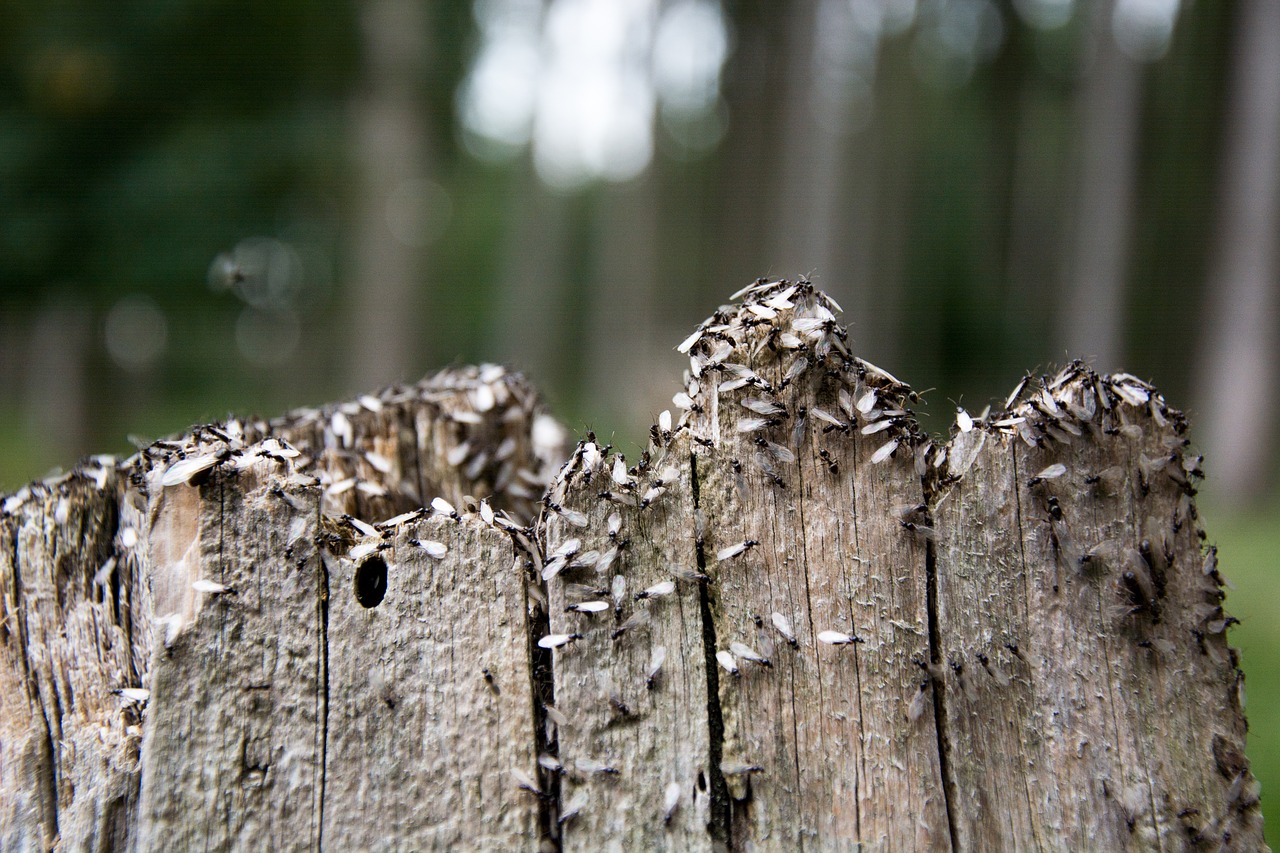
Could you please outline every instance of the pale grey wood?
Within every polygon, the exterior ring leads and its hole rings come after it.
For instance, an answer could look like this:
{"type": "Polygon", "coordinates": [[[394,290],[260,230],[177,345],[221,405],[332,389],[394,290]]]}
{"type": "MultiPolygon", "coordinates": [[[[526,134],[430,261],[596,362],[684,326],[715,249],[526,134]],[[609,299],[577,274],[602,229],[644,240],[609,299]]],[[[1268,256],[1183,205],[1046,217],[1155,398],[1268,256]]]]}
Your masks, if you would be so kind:
{"type": "Polygon", "coordinates": [[[546,464],[561,430],[553,424],[535,436],[535,420],[545,419],[535,394],[500,368],[466,368],[372,398],[230,430],[264,440],[242,448],[210,429],[181,451],[187,460],[233,451],[202,486],[167,482],[179,460],[165,459],[150,472],[152,568],[156,615],[172,641],[152,662],[153,701],[158,702],[144,751],[142,845],[364,848],[392,842],[441,850],[469,844],[498,849],[537,835],[538,799],[518,787],[511,771],[533,772],[534,717],[522,577],[513,568],[512,540],[497,528],[452,547],[440,564],[400,535],[404,583],[385,611],[357,604],[352,587],[352,567],[384,551],[376,536],[363,556],[338,548],[350,561],[316,555],[317,539],[330,550],[395,511],[422,501],[417,488],[446,488],[467,518],[471,491],[517,506],[528,499],[530,473],[520,466],[546,464]],[[212,596],[225,609],[183,657],[172,648],[201,625],[191,583],[198,577],[226,584],[237,593],[212,596]],[[497,709],[470,731],[461,725],[468,709],[484,700],[497,709]],[[399,714],[382,732],[366,714],[392,710],[399,714]],[[428,668],[449,671],[458,664],[456,684],[424,676],[428,668]],[[499,704],[481,673],[486,667],[506,692],[499,704]],[[490,454],[493,466],[468,468],[477,454],[490,454]],[[414,595],[415,570],[430,580],[420,595],[414,595]],[[259,601],[242,591],[242,583],[257,580],[259,601]],[[272,565],[282,581],[272,583],[257,572],[272,565]],[[476,639],[469,657],[459,645],[468,635],[476,639]],[[467,479],[497,469],[498,481],[467,479]],[[456,578],[436,574],[445,565],[459,569],[456,578]],[[499,636],[507,641],[494,647],[479,640],[499,636]],[[464,441],[472,451],[452,453],[464,441]]]}
{"type": "Polygon", "coordinates": [[[579,813],[563,825],[564,850],[632,849],[709,850],[715,837],[706,828],[711,819],[713,766],[708,708],[707,671],[700,583],[676,579],[671,570],[697,571],[689,440],[684,436],[668,446],[657,447],[647,470],[615,483],[610,476],[618,456],[602,458],[595,442],[583,443],[551,487],[551,500],[568,513],[552,511],[545,516],[546,555],[555,555],[570,539],[580,541],[574,563],[551,578],[549,635],[579,634],[583,636],[554,650],[554,704],[569,722],[558,729],[558,758],[566,769],[560,780],[560,811],[586,797],[579,813]],[[609,603],[607,611],[593,614],[566,611],[567,605],[600,599],[609,603]],[[674,473],[644,508],[640,503],[668,465],[674,473]],[[637,599],[637,594],[669,580],[677,585],[669,594],[637,599]],[[614,638],[614,632],[635,615],[648,613],[648,621],[614,638]],[[665,648],[665,659],[649,687],[650,669],[656,648],[665,648]],[[617,556],[606,567],[586,555],[615,552],[617,556]],[[676,806],[667,819],[667,789],[676,785],[676,806]],[[598,593],[569,593],[569,583],[598,588],[598,593]],[[620,522],[617,536],[610,537],[609,517],[616,514],[620,522]],[[612,596],[616,577],[625,583],[618,600],[612,596]],[[608,490],[616,499],[600,498],[608,490]]]}
{"type": "MultiPolygon", "coordinates": [[[[555,651],[556,704],[572,724],[561,736],[560,757],[571,770],[560,791],[562,808],[584,787],[592,797],[565,830],[565,844],[726,845],[784,850],[824,840],[913,847],[950,846],[931,702],[913,718],[908,715],[929,659],[926,549],[889,508],[924,503],[915,472],[911,422],[875,438],[821,431],[830,423],[800,413],[819,404],[839,414],[838,382],[827,382],[828,367],[846,362],[849,395],[881,387],[882,410],[903,404],[905,389],[889,377],[842,354],[823,330],[778,359],[767,345],[798,316],[820,317],[825,309],[811,291],[791,289],[796,308],[777,308],[777,323],[760,322],[772,309],[726,311],[709,321],[693,355],[704,362],[722,339],[735,342],[718,360],[758,370],[760,384],[718,389],[746,373],[705,363],[688,390],[693,412],[673,425],[655,427],[646,468],[632,485],[592,443],[583,444],[552,488],[545,549],[550,561],[568,540],[578,540],[579,555],[609,550],[609,514],[621,518],[619,538],[632,540],[618,564],[601,574],[592,558],[558,573],[551,582],[551,634],[584,634],[555,651]],[[674,652],[694,691],[710,683],[704,730],[698,720],[660,721],[644,702],[638,713],[626,689],[641,682],[652,645],[635,653],[630,635],[609,639],[619,622],[641,607],[654,616],[640,631],[662,637],[670,668],[674,652]],[[707,770],[705,810],[686,836],[657,833],[663,775],[674,754],[695,756],[707,770]],[[627,598],[619,616],[564,613],[570,582],[609,589],[614,573],[627,578],[627,598]],[[671,596],[635,603],[636,588],[670,578],[671,567],[705,571],[712,578],[704,593],[679,581],[671,596]],[[620,743],[641,761],[627,764],[619,778],[573,772],[575,752],[609,764],[620,743]],[[773,426],[741,432],[756,414],[738,404],[747,396],[782,403],[792,416],[773,426]],[[767,438],[799,453],[800,462],[770,462],[786,485],[779,485],[758,466],[756,438],[767,438]],[[770,659],[768,667],[738,658],[734,677],[714,660],[740,642],[770,659]],[[860,634],[868,643],[833,648],[814,639],[824,629],[860,634]],[[872,466],[870,456],[897,433],[903,449],[896,459],[872,466]],[[795,628],[796,650],[773,626],[772,613],[781,612],[795,628]],[[750,538],[762,544],[717,563],[717,552],[750,538]],[[625,505],[644,501],[655,479],[668,483],[646,508],[625,505]],[[783,380],[801,354],[812,364],[783,380]]],[[[699,700],[688,688],[675,697],[677,710],[699,700]]],[[[765,288],[754,302],[778,295],[781,287],[765,288]]]]}
{"type": "Polygon", "coordinates": [[[512,540],[504,533],[471,514],[457,521],[437,515],[388,528],[383,549],[367,559],[381,559],[389,569],[385,597],[372,608],[360,603],[354,590],[362,560],[352,560],[346,547],[325,558],[328,562],[328,699],[323,846],[336,850],[383,849],[400,846],[421,849],[530,849],[538,837],[539,798],[520,787],[513,770],[535,778],[535,714],[529,665],[530,655],[522,561],[514,560],[512,540]],[[437,560],[414,540],[443,544],[448,551],[437,560]]]}
{"type": "Polygon", "coordinates": [[[120,526],[117,504],[118,481],[109,459],[85,465],[80,472],[33,485],[5,500],[0,529],[0,778],[0,847],[6,850],[40,850],[56,845],[72,849],[124,848],[134,836],[138,755],[141,734],[141,705],[112,691],[140,685],[145,646],[135,638],[139,618],[137,573],[112,553],[134,540],[129,528],[120,526]]]}
{"type": "Polygon", "coordinates": [[[741,643],[770,660],[768,667],[737,657],[738,676],[719,671],[725,764],[762,769],[726,775],[733,802],[731,826],[735,846],[756,849],[788,849],[859,841],[875,849],[947,849],[950,843],[931,703],[913,720],[907,712],[920,691],[921,663],[928,660],[926,551],[922,540],[901,526],[894,509],[924,502],[912,455],[914,422],[904,415],[889,429],[864,436],[859,430],[873,422],[852,407],[871,392],[877,401],[871,415],[908,406],[908,388],[842,352],[841,330],[796,335],[803,319],[830,317],[829,306],[809,289],[776,286],[747,297],[753,304],[771,299],[779,317],[765,321],[750,306],[722,315],[692,352],[698,361],[724,335],[736,342],[724,361],[750,368],[762,381],[726,390],[742,372],[708,365],[690,385],[696,407],[687,421],[696,440],[700,508],[707,518],[705,542],[717,649],[732,654],[731,643],[741,643]],[[825,630],[858,636],[859,643],[830,646],[815,639],[825,630]],[[717,563],[717,553],[747,539],[760,545],[717,563]],[[797,645],[793,648],[772,620],[776,612],[791,624],[797,645]],[[893,456],[872,464],[872,454],[892,440],[900,443],[893,456]],[[743,406],[779,405],[783,412],[762,415],[743,406]],[[842,430],[815,414],[815,410],[846,425],[842,430]]]}
{"type": "Polygon", "coordinates": [[[496,367],[458,368],[416,384],[267,421],[233,421],[152,446],[125,462],[101,457],[2,499],[0,518],[0,840],[5,849],[844,849],[1257,849],[1263,847],[1257,783],[1248,770],[1238,657],[1226,644],[1219,575],[1201,546],[1192,497],[1199,461],[1183,443],[1184,422],[1152,388],[1125,374],[1102,379],[1078,367],[1025,385],[1007,412],[976,420],[962,414],[951,442],[937,446],[915,426],[908,387],[851,354],[830,302],[804,283],[758,283],[688,339],[690,374],[632,466],[589,437],[551,480],[564,434],[518,377],[496,367]],[[540,520],[527,529],[543,482],[549,482],[540,520]],[[386,590],[362,581],[386,565],[386,590]]]}
{"type": "MultiPolygon", "coordinates": [[[[298,410],[272,422],[234,420],[155,445],[127,460],[90,458],[68,475],[32,485],[4,499],[0,520],[2,611],[0,645],[0,836],[4,849],[308,848],[323,843],[328,657],[326,566],[314,549],[323,515],[356,514],[374,522],[442,493],[474,517],[474,494],[525,519],[561,453],[564,433],[521,377],[493,365],[460,368],[344,404],[298,410]],[[222,593],[197,592],[191,585],[199,579],[227,586],[222,593]]],[[[468,745],[486,782],[474,790],[491,805],[507,797],[516,802],[492,844],[507,847],[513,825],[536,833],[537,799],[516,789],[509,770],[532,763],[534,717],[521,577],[512,571],[512,523],[500,514],[483,542],[505,553],[500,565],[470,561],[471,546],[454,549],[456,563],[505,591],[503,624],[524,643],[493,664],[506,671],[500,743],[520,758],[494,764],[468,745]],[[518,722],[525,730],[519,739],[507,731],[518,722]]],[[[417,845],[423,812],[414,805],[405,844],[417,845]]],[[[464,625],[466,610],[450,608],[443,623],[464,625]]],[[[490,633],[500,624],[492,621],[472,627],[490,633]]],[[[329,798],[339,817],[348,803],[329,798]]]]}
{"type": "Polygon", "coordinates": [[[938,604],[946,736],[958,841],[963,849],[1029,849],[1059,846],[1102,849],[1262,848],[1256,784],[1244,759],[1243,675],[1226,641],[1220,575],[1204,573],[1205,558],[1191,496],[1198,459],[1184,445],[1184,420],[1151,388],[1126,376],[1101,378],[1084,369],[1069,368],[1050,381],[1057,417],[1045,401],[1043,384],[1032,382],[1006,419],[1026,418],[1003,429],[982,425],[956,439],[947,471],[956,481],[941,486],[936,501],[938,604]],[[1150,602],[1123,579],[1126,571],[1152,576],[1150,602]],[[1066,473],[1034,484],[1036,474],[1060,462],[1066,473]]]}
{"type": "Polygon", "coordinates": [[[325,577],[315,546],[319,512],[319,488],[289,482],[292,465],[261,456],[244,468],[215,470],[205,483],[162,485],[165,471],[158,468],[150,475],[151,514],[147,579],[152,591],[155,631],[142,757],[138,845],[144,849],[309,849],[320,838],[316,809],[323,792],[325,635],[320,606],[325,577]],[[202,580],[225,586],[222,593],[198,592],[192,585],[202,580]]]}

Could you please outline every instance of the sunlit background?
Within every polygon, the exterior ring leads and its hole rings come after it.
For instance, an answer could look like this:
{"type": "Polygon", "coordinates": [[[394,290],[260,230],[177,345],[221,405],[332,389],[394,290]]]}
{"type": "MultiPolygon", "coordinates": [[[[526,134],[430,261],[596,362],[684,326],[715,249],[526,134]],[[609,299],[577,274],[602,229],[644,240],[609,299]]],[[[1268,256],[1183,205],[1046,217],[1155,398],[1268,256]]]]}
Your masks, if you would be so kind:
{"type": "Polygon", "coordinates": [[[1251,750],[1267,796],[1280,787],[1280,594],[1276,432],[1280,167],[1280,4],[1266,0],[478,0],[474,2],[179,0],[104,3],[0,0],[0,489],[11,489],[91,451],[117,451],[231,412],[271,414],[416,377],[454,361],[502,360],[528,373],[566,423],[633,447],[676,389],[683,360],[671,348],[732,292],[756,277],[810,277],[844,305],[857,351],[928,393],[920,414],[940,430],[957,400],[975,412],[1031,371],[1077,356],[1150,379],[1191,416],[1209,473],[1202,504],[1228,573],[1251,692],[1251,750]]]}

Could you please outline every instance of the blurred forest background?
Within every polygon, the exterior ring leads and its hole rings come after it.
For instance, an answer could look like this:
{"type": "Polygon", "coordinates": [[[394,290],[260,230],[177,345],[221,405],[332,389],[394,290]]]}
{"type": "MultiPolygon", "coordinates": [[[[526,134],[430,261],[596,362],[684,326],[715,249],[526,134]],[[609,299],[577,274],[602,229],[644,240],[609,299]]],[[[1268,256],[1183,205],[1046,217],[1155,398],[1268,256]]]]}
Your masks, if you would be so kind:
{"type": "Polygon", "coordinates": [[[928,393],[921,414],[943,432],[958,401],[976,413],[1030,370],[1079,356],[1150,379],[1191,416],[1209,475],[1205,508],[1227,572],[1249,591],[1232,595],[1253,696],[1251,749],[1267,796],[1280,774],[1280,617],[1267,604],[1280,589],[1276,437],[1280,200],[1280,4],[1272,0],[358,0],[134,0],[127,2],[0,0],[0,490],[93,451],[129,451],[128,435],[147,440],[234,412],[270,414],[409,379],[454,361],[506,361],[529,374],[564,421],[632,448],[676,390],[685,361],[672,348],[730,293],[757,277],[810,277],[844,305],[856,351],[928,393]]]}

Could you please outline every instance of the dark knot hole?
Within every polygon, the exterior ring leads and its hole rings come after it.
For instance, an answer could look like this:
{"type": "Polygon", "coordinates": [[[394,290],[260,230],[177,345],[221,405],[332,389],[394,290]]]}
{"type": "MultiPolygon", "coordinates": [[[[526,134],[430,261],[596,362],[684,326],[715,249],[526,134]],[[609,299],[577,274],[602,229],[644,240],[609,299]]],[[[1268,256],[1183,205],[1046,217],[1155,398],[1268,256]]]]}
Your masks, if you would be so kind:
{"type": "Polygon", "coordinates": [[[374,555],[359,565],[355,571],[354,586],[355,596],[358,602],[366,608],[372,608],[381,603],[386,594],[388,581],[388,565],[381,556],[374,555]]]}

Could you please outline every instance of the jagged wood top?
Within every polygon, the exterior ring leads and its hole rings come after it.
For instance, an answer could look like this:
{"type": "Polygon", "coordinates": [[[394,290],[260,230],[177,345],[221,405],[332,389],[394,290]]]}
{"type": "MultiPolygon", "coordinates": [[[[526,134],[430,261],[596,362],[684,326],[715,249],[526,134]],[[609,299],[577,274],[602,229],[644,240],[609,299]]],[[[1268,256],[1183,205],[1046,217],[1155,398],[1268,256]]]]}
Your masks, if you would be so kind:
{"type": "MultiPolygon", "coordinates": [[[[1050,530],[1049,565],[1077,574],[1119,621],[1090,623],[1087,609],[1074,614],[1100,643],[1172,652],[1171,640],[1132,627],[1166,607],[1191,618],[1185,640],[1200,643],[1205,664],[1196,664],[1201,687],[1223,700],[1212,704],[1222,723],[1200,745],[1236,759],[1211,761],[1221,774],[1182,805],[1133,803],[1135,790],[1159,790],[1203,769],[1205,757],[1174,752],[1140,777],[1104,763],[1092,769],[1122,806],[1096,826],[1102,834],[1073,836],[1062,822],[1020,826],[1010,837],[983,836],[983,809],[955,815],[961,795],[949,795],[946,833],[934,814],[897,842],[927,846],[949,836],[970,843],[1018,843],[1016,839],[1097,838],[1140,831],[1148,843],[1258,837],[1257,785],[1244,762],[1236,659],[1221,639],[1231,620],[1223,614],[1214,549],[1201,557],[1193,500],[1202,458],[1189,448],[1186,419],[1151,385],[1127,373],[1099,376],[1078,360],[1049,375],[1024,377],[1002,404],[975,415],[960,408],[946,441],[923,433],[910,409],[919,399],[904,382],[852,354],[834,302],[804,282],[757,282],[705,321],[678,349],[691,356],[684,389],[672,398],[679,417],[663,411],[635,465],[588,435],[555,479],[544,502],[552,609],[549,639],[566,686],[592,680],[601,654],[643,684],[645,667],[670,667],[673,637],[688,644],[691,627],[658,628],[658,605],[627,599],[627,589],[658,601],[708,588],[711,607],[704,615],[718,630],[734,630],[733,609],[764,624],[757,636],[707,647],[706,683],[725,720],[720,743],[701,747],[724,759],[721,776],[734,800],[747,795],[755,778],[754,828],[722,815],[726,837],[762,838],[805,825],[803,804],[786,806],[769,821],[761,817],[782,791],[768,789],[768,761],[730,751],[751,747],[751,715],[760,713],[759,697],[738,700],[732,691],[763,648],[776,667],[782,639],[800,647],[863,642],[879,622],[814,624],[797,633],[794,613],[767,612],[732,590],[736,575],[725,572],[739,554],[760,555],[757,514],[734,515],[734,500],[710,507],[707,489],[715,487],[717,465],[734,470],[739,493],[773,492],[777,507],[792,505],[797,487],[811,495],[823,467],[833,475],[860,464],[918,480],[921,498],[868,505],[915,540],[929,544],[930,650],[919,662],[920,690],[906,692],[902,706],[912,721],[932,718],[929,696],[944,716],[952,690],[964,700],[974,689],[954,648],[969,627],[944,621],[974,590],[937,579],[960,554],[947,500],[969,478],[1010,495],[1025,488],[1043,498],[1054,487],[1126,492],[1121,503],[1161,494],[1160,522],[1148,517],[1129,537],[1103,527],[1095,539],[1086,518],[1072,537],[1054,514],[1068,497],[1049,503],[1046,521],[1003,515],[999,498],[985,529],[998,535],[1000,524],[1021,525],[1033,549],[1042,523],[1050,530]],[[603,638],[629,628],[632,618],[654,637],[650,649],[623,656],[603,638]],[[655,543],[654,525],[698,542],[699,565],[655,543]],[[1003,480],[1010,441],[1033,453],[1038,467],[1003,480]],[[616,544],[643,539],[651,554],[631,559],[616,544]],[[1107,447],[1130,466],[1097,463],[1094,448],[1107,447]],[[1185,570],[1175,583],[1163,578],[1175,555],[1185,570]],[[1146,555],[1154,548],[1169,555],[1154,573],[1146,555]],[[592,641],[598,604],[609,627],[592,641]],[[705,470],[690,471],[688,455],[707,458],[705,470]],[[691,487],[690,478],[702,480],[702,506],[691,487]],[[952,540],[934,564],[939,536],[952,540]],[[1102,565],[1111,572],[1098,588],[1102,565]]],[[[715,825],[716,797],[690,790],[632,766],[627,801],[601,796],[593,771],[571,773],[563,800],[573,818],[565,844],[585,848],[603,836],[657,843],[620,816],[638,814],[652,827],[666,804],[667,833],[684,808],[715,825]]],[[[1035,639],[990,648],[997,626],[980,625],[978,661],[996,683],[1007,687],[1035,639]]],[[[574,724],[603,733],[617,730],[619,697],[609,691],[559,703],[574,706],[574,724]]],[[[949,790],[988,759],[951,755],[944,786],[949,790]]],[[[986,795],[999,798],[1032,759],[1013,750],[1005,756],[1013,766],[986,795]]],[[[1025,675],[1038,691],[1072,676],[1049,665],[1025,675]]],[[[1029,738],[1044,737],[1043,723],[1023,710],[1007,723],[1029,738]]],[[[1139,667],[1101,674],[1101,680],[1139,686],[1153,678],[1139,667]]],[[[767,554],[750,568],[747,585],[777,582],[767,554]]],[[[702,741],[695,730],[679,730],[671,761],[702,741]]],[[[1009,546],[999,536],[983,543],[994,559],[1009,546]]],[[[1062,606],[1050,599],[1040,617],[1051,623],[1062,606]]],[[[560,748],[592,749],[571,736],[560,748]]],[[[785,559],[788,539],[781,538],[776,559],[785,559]]],[[[682,659],[697,651],[697,642],[677,653],[682,659]]],[[[998,578],[1017,570],[992,568],[998,578]]],[[[1097,828],[1081,819],[1078,830],[1097,828]]]]}
{"type": "Polygon", "coordinates": [[[159,487],[207,479],[213,467],[243,468],[259,457],[291,461],[291,470],[299,477],[313,477],[324,491],[326,514],[337,516],[349,514],[373,523],[427,503],[439,495],[460,506],[470,498],[485,498],[496,510],[506,510],[525,524],[533,518],[535,502],[564,457],[565,431],[548,413],[540,396],[521,375],[496,364],[447,368],[414,384],[390,386],[347,402],[300,408],[273,419],[231,417],[219,423],[200,425],[183,434],[154,442],[130,457],[91,456],[66,473],[28,484],[3,500],[0,512],[11,515],[34,494],[54,492],[72,479],[88,480],[105,489],[108,470],[139,486],[155,471],[160,471],[159,487]]]}
{"type": "MultiPolygon", "coordinates": [[[[519,377],[495,366],[453,369],[416,384],[271,420],[233,420],[150,446],[127,461],[94,456],[66,475],[30,485],[4,500],[2,536],[75,516],[58,508],[79,491],[133,495],[132,503],[201,492],[180,487],[240,475],[259,506],[280,502],[275,489],[321,514],[303,533],[328,555],[321,575],[356,590],[337,626],[379,625],[372,615],[398,613],[397,634],[373,634],[345,689],[353,708],[363,701],[359,671],[391,648],[435,648],[414,624],[465,619],[487,583],[524,597],[531,735],[501,767],[467,766],[472,779],[524,797],[519,825],[536,805],[540,834],[569,850],[617,843],[707,850],[723,843],[792,846],[815,838],[923,849],[1057,843],[1261,843],[1256,781],[1247,770],[1236,654],[1228,648],[1215,551],[1202,552],[1193,499],[1201,462],[1186,440],[1187,422],[1152,386],[1128,374],[1098,375],[1077,361],[1048,376],[1026,376],[1002,404],[976,415],[960,409],[947,438],[926,435],[911,412],[920,399],[904,382],[853,354],[835,302],[806,282],[760,281],[740,291],[678,347],[691,360],[672,413],[663,411],[634,465],[588,434],[554,475],[564,434],[519,377]],[[376,611],[360,598],[360,573],[371,564],[429,572],[441,560],[467,584],[446,614],[402,598],[376,611]],[[1185,749],[1146,724],[1161,704],[1193,737],[1185,749]],[[489,526],[514,541],[513,564],[496,558],[489,526]],[[479,536],[489,557],[464,553],[463,538],[479,536]],[[1164,663],[1183,662],[1180,693],[1164,663]],[[1107,713],[1089,703],[1118,690],[1107,713]]],[[[145,507],[126,504],[114,546],[136,589],[143,569],[121,537],[147,535],[145,507]]],[[[471,699],[480,642],[472,630],[446,671],[471,699]]],[[[237,599],[205,567],[178,578],[181,594],[237,599]]],[[[145,653],[110,677],[147,683],[145,653]]],[[[67,607],[100,609],[90,588],[67,607]]],[[[514,620],[509,600],[494,615],[505,632],[514,620]]],[[[127,641],[149,651],[149,623],[127,641]]],[[[143,623],[146,594],[128,599],[143,623]]]]}

